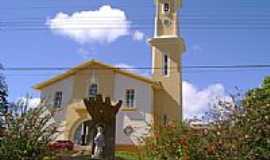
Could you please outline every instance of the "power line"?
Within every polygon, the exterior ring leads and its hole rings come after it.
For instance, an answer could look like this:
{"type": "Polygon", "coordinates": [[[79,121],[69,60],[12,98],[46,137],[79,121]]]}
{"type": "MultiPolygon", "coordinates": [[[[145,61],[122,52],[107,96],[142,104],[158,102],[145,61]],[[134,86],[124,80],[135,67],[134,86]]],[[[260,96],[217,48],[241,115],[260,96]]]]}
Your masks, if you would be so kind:
{"type": "MultiPolygon", "coordinates": [[[[229,14],[227,15],[216,15],[218,14],[204,15],[200,14],[194,15],[184,15],[179,18],[179,20],[182,26],[181,29],[188,30],[270,30],[270,11],[268,14],[264,14],[256,15],[258,14],[234,15],[229,14]]],[[[129,28],[140,29],[153,29],[153,18],[146,18],[142,17],[131,19],[137,23],[143,23],[141,24],[135,24],[131,21],[125,20],[125,24],[119,23],[122,21],[122,17],[99,17],[97,18],[93,17],[90,18],[75,18],[78,22],[74,28],[74,22],[67,21],[65,20],[61,21],[61,27],[50,28],[51,30],[66,29],[70,30],[103,29],[122,29],[127,27],[123,25],[129,25],[129,28]],[[103,26],[105,23],[106,27],[103,26]]],[[[6,19],[0,19],[0,31],[37,31],[48,30],[49,27],[45,25],[45,19],[30,17],[29,18],[13,19],[4,20],[6,19]]]]}
{"type": "MultiPolygon", "coordinates": [[[[215,31],[223,30],[238,31],[249,31],[253,30],[260,31],[265,31],[270,30],[270,24],[269,26],[257,25],[252,25],[254,26],[246,24],[235,26],[215,25],[211,26],[203,25],[189,25],[182,25],[182,27],[180,27],[180,30],[190,31],[194,31],[199,30],[197,31],[204,30],[210,31],[208,30],[215,31]]],[[[83,31],[81,30],[86,30],[86,31],[91,29],[92,30],[105,30],[109,29],[113,30],[132,29],[139,29],[152,30],[153,28],[149,26],[131,26],[127,27],[84,27],[70,28],[68,27],[60,28],[38,27],[18,27],[8,28],[0,27],[0,31],[2,32],[11,31],[40,31],[59,30],[63,29],[74,30],[74,31],[78,30],[83,31]]]]}
{"type": "Polygon", "coordinates": [[[256,64],[254,65],[249,64],[245,65],[204,65],[188,66],[183,66],[183,68],[192,69],[231,69],[238,68],[236,69],[247,68],[270,68],[270,63],[269,65],[267,64],[256,64]]]}
{"type": "MultiPolygon", "coordinates": [[[[203,14],[199,12],[195,14],[186,13],[182,13],[180,18],[178,19],[189,18],[221,18],[219,17],[226,18],[270,18],[268,17],[270,14],[270,9],[269,12],[263,13],[254,12],[254,13],[237,13],[237,14],[232,12],[228,13],[218,13],[218,14],[215,12],[210,14],[208,13],[203,13],[203,14]]],[[[8,20],[47,20],[43,17],[19,17],[21,18],[15,17],[10,17],[6,18],[2,17],[1,19],[3,20],[7,19],[8,20]]],[[[118,16],[112,17],[113,16],[109,16],[107,17],[77,17],[76,19],[84,20],[101,19],[117,19],[122,18],[118,16]]],[[[135,17],[131,19],[140,20],[147,20],[155,18],[153,17],[135,17]]]]}
{"type": "MultiPolygon", "coordinates": [[[[236,15],[232,14],[228,15],[208,14],[188,15],[182,15],[177,19],[182,20],[212,20],[210,19],[219,20],[252,20],[257,21],[264,20],[268,20],[269,18],[270,13],[266,14],[254,14],[236,15]]],[[[103,20],[112,21],[122,21],[123,19],[128,17],[121,17],[117,16],[113,17],[111,16],[107,16],[109,17],[76,17],[76,20],[83,21],[101,21],[99,20],[105,21],[103,20]]],[[[4,22],[27,22],[46,21],[46,19],[42,17],[24,17],[20,18],[1,18],[1,21],[4,22]]],[[[155,18],[153,17],[136,17],[130,19],[133,20],[138,20],[147,21],[152,20],[155,18]]],[[[67,21],[69,21],[67,19],[63,19],[62,22],[67,21]]]]}
{"type": "MultiPolygon", "coordinates": [[[[256,69],[251,70],[251,69],[238,70],[232,69],[234,70],[195,70],[197,71],[191,70],[183,70],[181,73],[184,75],[196,75],[196,74],[200,75],[206,73],[204,74],[209,74],[223,73],[221,74],[228,73],[239,73],[239,72],[244,74],[248,72],[252,72],[252,74],[259,73],[258,71],[262,72],[269,71],[270,71],[270,70],[260,69],[261,70],[256,69]]],[[[28,74],[5,74],[5,76],[10,77],[50,77],[61,74],[61,73],[57,72],[59,73],[52,73],[42,74],[36,73],[28,74]]],[[[145,77],[153,75],[149,72],[143,72],[129,71],[138,75],[147,76],[145,77]]],[[[88,75],[90,74],[84,73],[80,73],[80,75],[88,75]]],[[[175,71],[171,71],[170,74],[176,73],[175,71]]],[[[102,75],[105,76],[106,76],[106,74],[102,75]]]]}
{"type": "MultiPolygon", "coordinates": [[[[79,4],[65,5],[53,5],[55,6],[49,5],[41,5],[17,7],[4,7],[6,8],[1,7],[0,10],[4,11],[9,10],[9,11],[20,10],[27,10],[32,9],[36,10],[51,9],[65,8],[70,9],[70,8],[75,9],[80,8],[93,7],[100,7],[106,4],[96,5],[92,5],[88,3],[89,4],[77,5],[79,4]]],[[[244,4],[237,6],[222,6],[214,8],[216,9],[237,9],[242,8],[249,9],[253,9],[257,6],[258,6],[260,5],[257,3],[250,4],[250,3],[248,4],[244,4]]],[[[140,8],[154,8],[155,6],[155,4],[151,2],[151,3],[144,2],[144,4],[143,5],[138,4],[138,6],[140,5],[140,8]]],[[[113,5],[110,6],[113,8],[130,7],[130,5],[128,4],[118,4],[117,6],[113,5]]],[[[206,6],[208,7],[204,7],[201,9],[210,9],[210,6],[206,6]]],[[[266,4],[265,6],[260,6],[261,7],[268,9],[266,4]]],[[[139,9],[137,8],[130,8],[133,9],[139,9]]]]}
{"type": "MultiPolygon", "coordinates": [[[[255,65],[194,65],[184,66],[181,68],[186,69],[263,69],[270,68],[270,64],[259,64],[255,65]]],[[[69,70],[74,68],[71,67],[5,67],[7,68],[2,68],[2,70],[7,71],[64,71],[69,70]]],[[[104,68],[97,68],[87,67],[84,67],[80,68],[76,68],[76,70],[109,70],[114,69],[133,70],[155,70],[164,69],[161,67],[154,67],[156,68],[150,67],[122,67],[104,68]]],[[[169,69],[177,69],[176,67],[172,67],[169,69]]]]}
{"type": "MultiPolygon", "coordinates": [[[[147,20],[139,21],[143,24],[138,24],[138,22],[134,23],[130,21],[122,21],[121,19],[107,18],[102,18],[98,19],[92,18],[87,19],[78,19],[78,23],[77,21],[75,26],[74,22],[66,21],[61,22],[61,26],[57,27],[47,27],[44,21],[34,20],[18,20],[0,21],[0,30],[3,31],[13,30],[29,31],[55,30],[67,29],[70,30],[80,30],[101,29],[116,29],[114,30],[121,29],[131,28],[138,29],[153,29],[153,19],[146,21],[147,20]],[[107,22],[102,22],[105,20],[107,22]]],[[[270,30],[270,18],[240,18],[236,17],[232,18],[211,18],[205,17],[203,18],[186,18],[180,19],[181,29],[187,30],[214,29],[221,30],[219,29],[238,30],[243,30],[247,29],[258,30],[270,30]]]]}

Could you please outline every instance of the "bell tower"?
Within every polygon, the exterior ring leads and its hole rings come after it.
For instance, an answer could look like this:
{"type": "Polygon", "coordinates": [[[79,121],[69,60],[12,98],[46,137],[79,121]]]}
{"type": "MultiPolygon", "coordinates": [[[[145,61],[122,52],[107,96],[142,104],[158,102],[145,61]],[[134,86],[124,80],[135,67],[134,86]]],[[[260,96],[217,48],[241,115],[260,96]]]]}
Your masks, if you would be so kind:
{"type": "Polygon", "coordinates": [[[172,35],[177,36],[178,34],[178,11],[181,5],[181,0],[155,0],[156,9],[155,26],[155,36],[170,35],[172,35]]]}
{"type": "Polygon", "coordinates": [[[152,76],[153,80],[161,83],[163,89],[156,90],[154,94],[154,106],[155,122],[166,124],[168,120],[169,121],[180,121],[182,118],[182,88],[181,65],[181,61],[182,55],[185,51],[185,47],[184,42],[180,35],[179,28],[179,20],[178,13],[181,7],[182,0],[155,0],[156,9],[155,24],[155,30],[154,37],[149,40],[149,42],[152,48],[152,76]]]}

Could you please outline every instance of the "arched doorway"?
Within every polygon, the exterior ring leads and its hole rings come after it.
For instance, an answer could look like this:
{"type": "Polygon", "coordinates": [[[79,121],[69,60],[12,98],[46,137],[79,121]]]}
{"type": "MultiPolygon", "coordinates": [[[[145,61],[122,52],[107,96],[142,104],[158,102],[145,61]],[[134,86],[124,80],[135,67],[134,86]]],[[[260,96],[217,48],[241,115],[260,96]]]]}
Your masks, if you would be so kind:
{"type": "Polygon", "coordinates": [[[93,144],[93,140],[96,133],[96,131],[95,126],[92,120],[89,120],[81,122],[80,123],[76,129],[73,138],[74,139],[73,142],[77,145],[84,146],[88,146],[93,144]]]}

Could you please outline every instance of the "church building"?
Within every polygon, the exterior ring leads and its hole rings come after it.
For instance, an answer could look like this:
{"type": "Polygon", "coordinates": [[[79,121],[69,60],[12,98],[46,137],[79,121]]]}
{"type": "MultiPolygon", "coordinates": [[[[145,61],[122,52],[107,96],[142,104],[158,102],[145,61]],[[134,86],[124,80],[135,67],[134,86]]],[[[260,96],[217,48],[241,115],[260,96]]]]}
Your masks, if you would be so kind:
{"type": "Polygon", "coordinates": [[[70,140],[79,146],[89,145],[93,140],[93,128],[88,127],[91,122],[91,118],[82,100],[87,97],[94,97],[98,94],[111,98],[112,102],[116,102],[122,100],[123,104],[116,118],[116,149],[126,149],[134,147],[140,142],[137,139],[148,134],[150,125],[165,125],[171,121],[182,121],[182,90],[181,61],[185,48],[184,42],[180,35],[179,26],[179,17],[178,13],[181,7],[181,0],[155,0],[156,12],[154,34],[153,38],[149,39],[149,43],[152,50],[152,71],[151,78],[147,77],[94,60],[83,63],[65,72],[50,79],[35,85],[34,88],[40,91],[42,100],[44,100],[53,107],[59,109],[54,119],[61,124],[60,131],[62,131],[57,139],[66,140],[70,140]]]}

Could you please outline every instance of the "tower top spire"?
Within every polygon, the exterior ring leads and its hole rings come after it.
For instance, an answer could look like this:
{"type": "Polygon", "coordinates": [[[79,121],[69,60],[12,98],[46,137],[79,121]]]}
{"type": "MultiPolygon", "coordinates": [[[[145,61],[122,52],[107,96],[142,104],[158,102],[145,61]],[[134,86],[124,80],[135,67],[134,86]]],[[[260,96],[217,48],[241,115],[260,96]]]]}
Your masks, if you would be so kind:
{"type": "Polygon", "coordinates": [[[168,36],[179,36],[179,29],[178,10],[180,9],[182,0],[154,0],[154,1],[156,5],[156,9],[155,26],[155,37],[168,36]]]}
{"type": "Polygon", "coordinates": [[[182,0],[154,0],[154,2],[157,6],[158,5],[161,3],[165,3],[168,2],[166,3],[171,2],[175,2],[175,7],[177,8],[181,8],[182,6],[182,0]]]}

